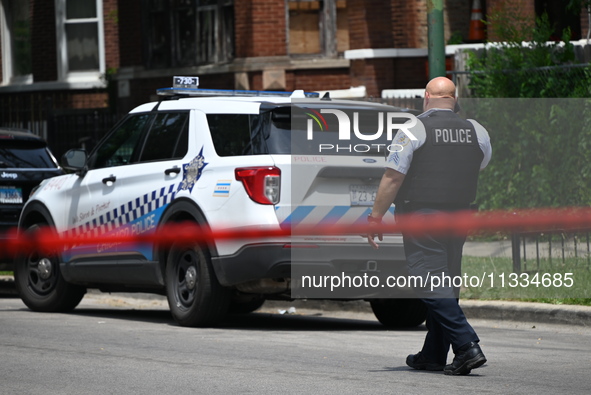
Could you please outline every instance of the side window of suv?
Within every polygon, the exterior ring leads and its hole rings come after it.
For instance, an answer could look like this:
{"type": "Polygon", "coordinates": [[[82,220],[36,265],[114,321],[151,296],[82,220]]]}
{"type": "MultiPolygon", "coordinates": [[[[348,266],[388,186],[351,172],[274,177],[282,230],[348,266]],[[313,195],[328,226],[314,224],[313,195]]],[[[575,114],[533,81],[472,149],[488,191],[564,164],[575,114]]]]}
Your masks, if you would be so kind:
{"type": "Polygon", "coordinates": [[[149,132],[141,154],[140,161],[143,162],[173,159],[180,159],[184,157],[188,150],[188,126],[189,112],[171,112],[169,113],[159,113],[156,117],[149,132]]]}
{"type": "Polygon", "coordinates": [[[251,143],[251,116],[248,114],[207,114],[207,118],[216,153],[220,156],[232,156],[252,154],[251,143]]]}
{"type": "Polygon", "coordinates": [[[92,155],[89,161],[89,167],[92,169],[125,165],[131,162],[134,157],[134,152],[137,157],[137,148],[142,134],[152,115],[153,114],[146,114],[132,115],[121,124],[107,137],[92,155]]]}

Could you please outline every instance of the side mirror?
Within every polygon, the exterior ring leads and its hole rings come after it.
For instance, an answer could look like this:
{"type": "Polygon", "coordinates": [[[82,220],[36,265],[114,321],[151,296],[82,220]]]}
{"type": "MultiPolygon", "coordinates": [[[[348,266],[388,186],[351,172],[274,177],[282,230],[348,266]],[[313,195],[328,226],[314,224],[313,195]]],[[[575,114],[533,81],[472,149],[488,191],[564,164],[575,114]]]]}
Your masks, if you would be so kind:
{"type": "Polygon", "coordinates": [[[80,174],[84,173],[86,162],[88,158],[87,152],[83,149],[71,149],[64,154],[61,159],[61,165],[66,171],[73,172],[80,174]]]}

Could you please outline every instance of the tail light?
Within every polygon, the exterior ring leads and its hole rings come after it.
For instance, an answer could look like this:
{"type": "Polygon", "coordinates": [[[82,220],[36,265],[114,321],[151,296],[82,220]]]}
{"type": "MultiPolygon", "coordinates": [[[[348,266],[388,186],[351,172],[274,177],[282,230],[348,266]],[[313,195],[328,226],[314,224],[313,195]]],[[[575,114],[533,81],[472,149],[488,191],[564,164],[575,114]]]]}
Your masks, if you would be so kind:
{"type": "Polygon", "coordinates": [[[239,168],[235,169],[235,179],[242,182],[249,197],[254,201],[261,204],[271,205],[279,203],[280,193],[280,184],[281,172],[279,168],[275,167],[249,167],[247,168],[239,168]]]}

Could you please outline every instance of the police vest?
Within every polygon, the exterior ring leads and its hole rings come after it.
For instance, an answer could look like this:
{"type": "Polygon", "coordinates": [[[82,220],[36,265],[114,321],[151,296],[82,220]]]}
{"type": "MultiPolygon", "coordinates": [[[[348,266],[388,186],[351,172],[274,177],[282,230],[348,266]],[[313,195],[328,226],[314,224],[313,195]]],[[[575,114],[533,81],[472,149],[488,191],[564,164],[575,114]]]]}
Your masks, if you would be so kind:
{"type": "Polygon", "coordinates": [[[474,125],[451,111],[433,111],[428,116],[418,118],[425,125],[426,135],[426,142],[414,152],[410,168],[405,178],[397,197],[397,202],[406,201],[421,203],[467,205],[474,201],[476,194],[478,177],[482,160],[484,155],[479,145],[474,125]]]}

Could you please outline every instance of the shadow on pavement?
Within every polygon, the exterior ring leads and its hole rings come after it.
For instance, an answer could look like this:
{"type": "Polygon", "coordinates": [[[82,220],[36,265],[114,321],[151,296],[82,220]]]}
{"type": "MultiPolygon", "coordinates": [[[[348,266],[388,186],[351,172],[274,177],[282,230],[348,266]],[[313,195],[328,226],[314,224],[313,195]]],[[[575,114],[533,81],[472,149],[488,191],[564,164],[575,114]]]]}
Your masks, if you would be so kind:
{"type": "MultiPolygon", "coordinates": [[[[212,328],[227,330],[245,330],[268,331],[284,330],[289,331],[386,331],[390,330],[405,331],[425,331],[424,325],[413,328],[390,329],[375,321],[350,318],[342,318],[326,317],[314,314],[310,315],[298,314],[285,315],[261,312],[255,312],[250,314],[234,315],[229,315],[218,325],[212,328]]],[[[128,309],[89,308],[78,308],[68,314],[81,316],[147,322],[181,327],[174,320],[168,310],[128,309]]]]}

